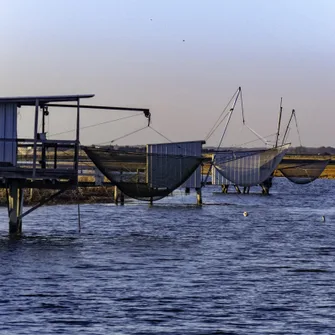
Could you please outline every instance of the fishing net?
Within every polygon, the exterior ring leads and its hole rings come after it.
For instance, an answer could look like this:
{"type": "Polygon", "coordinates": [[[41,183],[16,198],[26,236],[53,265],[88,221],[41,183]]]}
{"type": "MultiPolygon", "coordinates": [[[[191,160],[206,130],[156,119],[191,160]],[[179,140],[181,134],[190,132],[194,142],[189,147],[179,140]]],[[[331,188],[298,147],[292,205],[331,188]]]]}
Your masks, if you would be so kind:
{"type": "Polygon", "coordinates": [[[195,171],[203,161],[203,157],[194,156],[178,155],[158,154],[142,152],[129,152],[105,148],[83,147],[84,151],[102,173],[125,194],[132,198],[147,201],[153,201],[161,199],[165,197],[184,183],[195,171]]]}
{"type": "MultiPolygon", "coordinates": [[[[262,152],[263,152],[267,149],[261,149],[251,150],[247,149],[249,150],[231,150],[221,151],[214,154],[213,154],[212,158],[215,163],[219,166],[224,163],[240,158],[253,155],[262,152]]],[[[233,182],[229,180],[224,177],[223,176],[214,165],[214,167],[212,170],[212,183],[216,185],[230,185],[234,184],[233,182]]]]}
{"type": "Polygon", "coordinates": [[[290,165],[280,168],[281,173],[288,179],[292,182],[296,184],[307,184],[312,182],[319,177],[324,170],[328,164],[330,160],[315,160],[311,162],[302,163],[294,166],[290,165]]]}
{"type": "Polygon", "coordinates": [[[263,182],[269,178],[279,164],[289,147],[289,144],[278,147],[250,154],[243,157],[221,162],[215,158],[214,164],[220,174],[225,178],[231,181],[233,184],[241,186],[254,186],[263,182]]]}

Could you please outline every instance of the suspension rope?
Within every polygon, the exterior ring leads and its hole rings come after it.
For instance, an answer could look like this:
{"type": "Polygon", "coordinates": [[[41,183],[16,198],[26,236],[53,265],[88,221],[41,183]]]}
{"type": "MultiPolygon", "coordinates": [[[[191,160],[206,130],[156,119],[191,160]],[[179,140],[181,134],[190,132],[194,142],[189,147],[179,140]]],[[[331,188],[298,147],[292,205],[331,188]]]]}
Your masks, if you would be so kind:
{"type": "Polygon", "coordinates": [[[294,117],[297,131],[299,140],[300,146],[302,146],[302,144],[299,130],[298,125],[296,114],[294,112],[294,117]]]}
{"type": "Polygon", "coordinates": [[[207,141],[214,133],[217,129],[228,116],[229,114],[229,112],[227,112],[222,119],[211,132],[210,134],[206,136],[205,141],[207,141]]]}
{"type": "Polygon", "coordinates": [[[173,141],[168,138],[164,135],[155,129],[151,126],[148,127],[151,129],[159,135],[171,143],[173,143],[173,141]]]}
{"type": "Polygon", "coordinates": [[[242,90],[241,89],[240,96],[241,107],[242,115],[242,120],[244,126],[245,123],[244,108],[243,98],[242,94],[242,90]]]}
{"type": "Polygon", "coordinates": [[[243,126],[247,127],[247,129],[251,131],[254,135],[266,145],[268,145],[268,143],[265,139],[267,138],[260,135],[249,126],[247,125],[245,120],[244,105],[243,100],[242,91],[241,89],[240,96],[241,107],[242,115],[242,120],[243,126]]]}
{"type": "MultiPolygon", "coordinates": [[[[222,122],[223,120],[220,121],[221,118],[226,111],[229,106],[238,92],[239,92],[239,87],[232,96],[228,103],[227,104],[224,108],[222,112],[205,138],[205,141],[207,141],[213,134],[218,127],[222,122]]],[[[226,115],[224,118],[225,118],[228,116],[226,115]]]]}
{"type": "MultiPolygon", "coordinates": [[[[247,142],[246,142],[239,144],[234,145],[231,147],[235,147],[233,148],[237,147],[252,143],[255,142],[260,141],[262,140],[258,138],[247,142]]],[[[268,138],[273,136],[277,134],[276,133],[272,133],[272,134],[266,136],[263,138],[268,138]]]]}
{"type": "Polygon", "coordinates": [[[134,134],[138,132],[147,128],[149,127],[147,126],[143,126],[145,127],[142,127],[129,133],[114,139],[110,141],[99,143],[94,145],[101,145],[110,143],[110,144],[114,143],[114,142],[129,136],[134,134]]]}
{"type": "MultiPolygon", "coordinates": [[[[135,117],[141,116],[141,114],[138,114],[134,115],[123,117],[116,119],[106,121],[90,125],[86,126],[80,128],[80,130],[85,129],[96,127],[102,125],[111,123],[135,117]]],[[[72,129],[70,130],[61,132],[52,134],[53,135],[49,135],[49,137],[54,137],[54,136],[68,133],[76,131],[74,130],[76,129],[72,129]]]]}

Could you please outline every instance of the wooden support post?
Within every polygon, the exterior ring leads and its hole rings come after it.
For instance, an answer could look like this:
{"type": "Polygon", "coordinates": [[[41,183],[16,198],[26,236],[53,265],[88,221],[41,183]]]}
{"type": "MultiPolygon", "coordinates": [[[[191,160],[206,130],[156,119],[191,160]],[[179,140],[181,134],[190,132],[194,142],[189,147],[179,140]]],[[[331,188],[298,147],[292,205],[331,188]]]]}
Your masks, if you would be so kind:
{"type": "Polygon", "coordinates": [[[226,193],[228,193],[229,185],[230,184],[224,185],[223,183],[222,188],[222,193],[228,194],[226,193]]]}
{"type": "Polygon", "coordinates": [[[114,203],[118,205],[120,201],[121,206],[122,205],[124,205],[124,199],[125,201],[124,194],[121,190],[119,190],[117,186],[114,186],[114,203]]]}
{"type": "Polygon", "coordinates": [[[20,235],[22,232],[22,220],[20,217],[22,213],[23,205],[23,190],[20,186],[18,180],[14,180],[9,183],[8,202],[9,225],[9,235],[20,235]]]}
{"type": "Polygon", "coordinates": [[[269,195],[269,187],[267,187],[267,186],[263,184],[261,185],[262,189],[262,194],[265,195],[269,195]]]}
{"type": "Polygon", "coordinates": [[[201,188],[196,188],[197,200],[197,205],[202,205],[202,193],[201,188]]]}
{"type": "Polygon", "coordinates": [[[118,189],[117,186],[114,186],[114,202],[117,206],[119,199],[118,189]]]}
{"type": "Polygon", "coordinates": [[[125,201],[124,194],[121,190],[120,195],[120,204],[123,205],[124,205],[124,199],[125,201]]]}
{"type": "Polygon", "coordinates": [[[249,194],[250,187],[246,186],[244,186],[243,189],[243,194],[249,194]]]}
{"type": "Polygon", "coordinates": [[[57,144],[56,142],[54,149],[54,169],[58,168],[57,167],[57,144]]]}
{"type": "Polygon", "coordinates": [[[238,194],[241,194],[241,190],[240,190],[238,185],[234,185],[235,189],[238,194]]]}
{"type": "Polygon", "coordinates": [[[271,194],[269,192],[272,185],[272,179],[273,177],[271,176],[267,179],[261,184],[260,185],[262,189],[262,194],[267,195],[271,194]]]}

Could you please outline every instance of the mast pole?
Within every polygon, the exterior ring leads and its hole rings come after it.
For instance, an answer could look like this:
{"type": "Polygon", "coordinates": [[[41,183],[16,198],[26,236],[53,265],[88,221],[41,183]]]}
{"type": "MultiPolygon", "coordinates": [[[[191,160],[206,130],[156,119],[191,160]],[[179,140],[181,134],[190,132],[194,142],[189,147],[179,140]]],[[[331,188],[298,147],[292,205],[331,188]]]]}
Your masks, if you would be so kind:
{"type": "MultiPolygon", "coordinates": [[[[231,108],[230,109],[228,118],[225,125],[224,130],[219,143],[217,150],[220,148],[225,134],[233,112],[235,108],[236,104],[241,93],[241,87],[239,87],[237,91],[234,95],[236,94],[234,101],[231,108]]],[[[203,183],[204,186],[206,183],[212,168],[216,157],[216,153],[215,153],[212,159],[210,166],[206,175],[205,180],[203,183]]],[[[233,95],[232,100],[234,97],[233,95]]]]}
{"type": "Polygon", "coordinates": [[[239,87],[235,99],[229,112],[229,115],[225,125],[224,130],[219,143],[219,147],[221,147],[222,142],[227,129],[229,123],[232,116],[232,114],[234,110],[238,99],[241,93],[241,87],[239,87]]]}
{"type": "Polygon", "coordinates": [[[283,138],[282,143],[283,145],[285,141],[287,136],[290,124],[292,120],[293,116],[295,116],[295,110],[293,109],[291,113],[291,115],[286,128],[283,138]]]}
{"type": "Polygon", "coordinates": [[[278,121],[277,133],[275,147],[279,146],[278,145],[278,143],[280,132],[281,123],[282,111],[282,96],[280,102],[280,107],[278,121]]]}

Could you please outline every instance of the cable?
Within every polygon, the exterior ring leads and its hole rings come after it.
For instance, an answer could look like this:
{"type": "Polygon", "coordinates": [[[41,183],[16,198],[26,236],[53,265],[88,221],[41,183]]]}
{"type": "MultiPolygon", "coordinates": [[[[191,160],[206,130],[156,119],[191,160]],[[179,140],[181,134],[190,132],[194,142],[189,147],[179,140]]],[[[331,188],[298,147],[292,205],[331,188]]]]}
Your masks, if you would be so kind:
{"type": "Polygon", "coordinates": [[[298,125],[296,114],[294,112],[294,117],[297,131],[299,140],[300,146],[302,146],[302,144],[299,130],[298,125]]]}
{"type": "Polygon", "coordinates": [[[242,91],[241,89],[240,96],[241,105],[242,115],[242,120],[244,126],[245,123],[244,108],[242,93],[242,91]]]}
{"type": "Polygon", "coordinates": [[[124,138],[131,135],[136,133],[149,127],[147,126],[141,128],[131,132],[122,136],[117,138],[110,141],[99,143],[95,145],[99,145],[97,146],[105,144],[109,143],[112,143],[116,141],[124,138]]]}
{"type": "Polygon", "coordinates": [[[209,136],[207,134],[207,138],[206,136],[205,141],[209,141],[207,140],[213,135],[216,130],[222,123],[227,117],[229,115],[229,111],[223,118],[216,126],[212,131],[209,136]]]}
{"type": "MultiPolygon", "coordinates": [[[[231,108],[230,109],[228,114],[229,116],[227,121],[226,122],[225,127],[223,132],[218,146],[216,151],[218,151],[221,146],[222,142],[228,127],[233,112],[235,108],[236,104],[241,92],[241,87],[239,87],[236,94],[234,95],[234,99],[235,98],[231,108]]],[[[214,154],[214,158],[212,158],[211,163],[206,176],[204,184],[204,186],[207,182],[207,180],[214,164],[215,158],[216,158],[216,154],[214,154]]],[[[232,98],[231,100],[233,100],[232,98]]]]}
{"type": "MultiPolygon", "coordinates": [[[[217,128],[222,122],[223,120],[220,121],[221,118],[223,114],[224,114],[231,103],[236,95],[240,90],[240,88],[238,88],[232,96],[231,98],[225,107],[217,120],[214,124],[213,126],[205,138],[205,142],[206,141],[212,136],[214,132],[217,128]]],[[[226,115],[224,118],[225,118],[228,116],[226,115]]]]}
{"type": "MultiPolygon", "coordinates": [[[[258,137],[257,139],[250,141],[239,144],[234,145],[231,147],[237,147],[241,146],[255,142],[260,141],[260,140],[258,137]]],[[[268,135],[263,138],[268,138],[273,136],[277,134],[275,133],[268,135]]]]}
{"type": "MultiPolygon", "coordinates": [[[[141,116],[141,114],[135,114],[137,115],[133,115],[124,117],[117,119],[110,120],[103,122],[98,123],[86,126],[80,128],[80,130],[95,127],[101,125],[102,125],[115,122],[122,120],[127,119],[134,117],[141,116]]],[[[50,137],[54,137],[54,136],[63,134],[68,133],[75,131],[75,129],[72,129],[67,131],[56,133],[48,136],[50,137]]]]}
{"type": "Polygon", "coordinates": [[[151,129],[159,135],[171,143],[173,143],[173,141],[168,138],[164,135],[155,129],[151,126],[148,127],[151,129]]]}
{"type": "Polygon", "coordinates": [[[242,89],[240,93],[240,98],[242,114],[242,119],[243,125],[247,127],[248,129],[249,130],[261,140],[266,145],[268,145],[268,142],[260,135],[249,126],[246,124],[245,119],[244,110],[244,106],[242,94],[242,89]]]}

